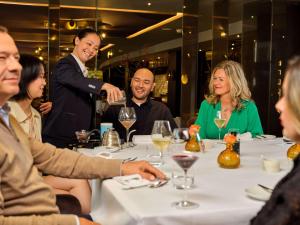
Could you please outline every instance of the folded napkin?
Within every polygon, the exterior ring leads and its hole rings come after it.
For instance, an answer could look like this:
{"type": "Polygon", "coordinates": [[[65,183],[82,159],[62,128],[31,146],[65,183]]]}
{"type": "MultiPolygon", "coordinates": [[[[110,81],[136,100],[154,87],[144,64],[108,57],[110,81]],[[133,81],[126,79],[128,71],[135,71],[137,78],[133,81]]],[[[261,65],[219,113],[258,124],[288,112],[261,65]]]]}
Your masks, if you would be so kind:
{"type": "Polygon", "coordinates": [[[112,178],[116,181],[121,185],[122,189],[131,189],[146,186],[148,186],[151,182],[147,180],[142,178],[139,174],[132,174],[134,175],[120,176],[119,176],[112,178]]]}
{"type": "Polygon", "coordinates": [[[106,150],[98,148],[92,149],[80,148],[78,149],[77,150],[77,151],[85,155],[92,157],[100,157],[108,159],[111,159],[112,158],[112,154],[106,150]]]}
{"type": "Polygon", "coordinates": [[[240,140],[241,141],[252,141],[253,140],[252,135],[250,132],[245,132],[247,133],[239,134],[238,136],[240,140]]]}
{"type": "Polygon", "coordinates": [[[151,135],[134,135],[132,139],[132,142],[135,144],[152,144],[152,142],[151,135]]]}

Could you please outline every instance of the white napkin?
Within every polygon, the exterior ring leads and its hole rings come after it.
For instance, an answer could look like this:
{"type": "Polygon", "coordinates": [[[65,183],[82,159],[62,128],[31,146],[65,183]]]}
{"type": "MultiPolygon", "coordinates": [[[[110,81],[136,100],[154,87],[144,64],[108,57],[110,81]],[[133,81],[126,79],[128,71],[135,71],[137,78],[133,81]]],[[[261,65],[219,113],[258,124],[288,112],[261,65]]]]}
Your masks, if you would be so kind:
{"type": "Polygon", "coordinates": [[[151,135],[134,135],[132,139],[132,142],[135,144],[152,144],[152,142],[151,135]]]}
{"type": "Polygon", "coordinates": [[[147,180],[142,178],[139,174],[134,174],[132,175],[123,176],[119,176],[112,178],[115,180],[121,185],[122,189],[131,189],[140,187],[147,186],[150,184],[150,181],[147,180]]]}
{"type": "Polygon", "coordinates": [[[204,139],[201,141],[203,141],[205,146],[205,150],[213,148],[215,145],[215,140],[208,139],[204,139]]]}
{"type": "Polygon", "coordinates": [[[100,157],[108,159],[111,159],[112,157],[112,153],[107,151],[108,150],[100,149],[95,149],[97,148],[93,149],[79,148],[76,150],[81,153],[90,157],[100,157]]]}
{"type": "Polygon", "coordinates": [[[252,141],[253,140],[252,135],[250,132],[245,132],[247,133],[239,134],[239,137],[240,141],[252,141]]]}

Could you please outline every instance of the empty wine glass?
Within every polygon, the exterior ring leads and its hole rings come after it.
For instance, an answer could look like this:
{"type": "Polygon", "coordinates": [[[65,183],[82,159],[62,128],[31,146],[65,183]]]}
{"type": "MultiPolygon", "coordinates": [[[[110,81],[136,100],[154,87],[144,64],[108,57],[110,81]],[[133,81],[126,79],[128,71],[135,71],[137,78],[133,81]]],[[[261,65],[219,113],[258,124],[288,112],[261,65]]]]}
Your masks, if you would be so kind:
{"type": "Polygon", "coordinates": [[[173,206],[180,209],[188,209],[195,208],[199,207],[199,204],[194,202],[190,201],[187,200],[187,195],[186,190],[189,186],[188,180],[189,178],[187,174],[188,171],[194,163],[198,160],[198,156],[194,154],[179,153],[172,155],[173,160],[183,169],[184,173],[184,183],[183,187],[184,195],[183,200],[172,203],[172,207],[173,206]]]}
{"type": "Polygon", "coordinates": [[[125,127],[126,131],[126,147],[130,146],[129,145],[129,137],[128,133],[131,126],[135,123],[136,119],[136,115],[135,111],[133,107],[122,107],[120,110],[118,118],[119,122],[125,127]]]}
{"type": "Polygon", "coordinates": [[[173,143],[182,143],[188,141],[190,136],[189,133],[188,128],[175,128],[173,131],[173,143]]]}
{"type": "Polygon", "coordinates": [[[171,130],[169,121],[165,120],[156,120],[154,123],[151,135],[152,141],[154,145],[159,151],[159,155],[160,159],[159,166],[163,165],[164,164],[163,157],[163,151],[167,150],[172,138],[172,132],[171,130]]]}
{"type": "Polygon", "coordinates": [[[221,130],[224,126],[226,121],[225,118],[222,118],[222,114],[221,111],[217,111],[216,116],[214,119],[214,122],[215,124],[218,128],[219,132],[219,142],[221,139],[221,130]]]}

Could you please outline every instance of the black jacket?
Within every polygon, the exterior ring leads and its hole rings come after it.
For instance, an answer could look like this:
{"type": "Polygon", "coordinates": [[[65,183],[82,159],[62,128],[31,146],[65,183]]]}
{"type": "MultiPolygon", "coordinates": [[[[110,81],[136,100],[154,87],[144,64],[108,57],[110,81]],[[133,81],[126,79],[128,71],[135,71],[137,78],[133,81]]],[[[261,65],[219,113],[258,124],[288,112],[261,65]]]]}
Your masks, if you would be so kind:
{"type": "Polygon", "coordinates": [[[76,142],[75,131],[82,130],[82,129],[89,130],[92,125],[92,117],[93,101],[90,94],[99,94],[103,83],[97,79],[85,78],[78,64],[73,56],[70,55],[58,61],[53,73],[52,90],[53,95],[51,99],[53,103],[52,109],[51,111],[44,121],[43,131],[42,129],[43,142],[48,142],[57,146],[58,147],[66,147],[70,144],[76,142]]]}
{"type": "MultiPolygon", "coordinates": [[[[160,102],[149,99],[144,103],[139,106],[130,99],[127,100],[127,106],[134,108],[136,113],[137,119],[130,129],[131,130],[136,130],[130,137],[130,141],[133,135],[149,135],[151,134],[155,119],[156,120],[169,120],[170,124],[172,130],[177,127],[177,126],[169,109],[167,106],[160,102]]],[[[110,106],[103,116],[102,119],[103,122],[112,122],[114,127],[119,134],[121,139],[126,140],[126,130],[118,120],[118,116],[120,111],[121,106],[110,106]]]]}

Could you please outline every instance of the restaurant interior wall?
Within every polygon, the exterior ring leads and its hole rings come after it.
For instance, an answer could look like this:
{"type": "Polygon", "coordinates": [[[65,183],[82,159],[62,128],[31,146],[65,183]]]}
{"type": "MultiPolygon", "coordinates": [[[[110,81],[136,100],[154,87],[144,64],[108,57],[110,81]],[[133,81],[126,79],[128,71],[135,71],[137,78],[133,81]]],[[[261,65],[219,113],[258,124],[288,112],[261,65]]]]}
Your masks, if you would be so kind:
{"type": "MultiPolygon", "coordinates": [[[[123,47],[118,49],[115,46],[100,53],[98,58],[88,64],[91,70],[99,70],[99,65],[107,62],[111,70],[109,75],[104,71],[104,79],[108,81],[115,79],[117,83],[126,82],[122,87],[128,88],[129,79],[133,69],[132,60],[136,63],[142,62],[144,56],[155,54],[168,54],[168,64],[165,73],[170,75],[168,82],[168,103],[175,117],[184,113],[194,115],[198,110],[201,102],[206,91],[211,69],[216,62],[223,59],[233,59],[242,63],[253,95],[253,99],[257,104],[265,133],[281,135],[281,128],[278,121],[278,114],[273,107],[281,93],[281,86],[288,57],[296,53],[300,53],[299,31],[297,21],[300,21],[300,2],[295,0],[231,0],[217,1],[203,0],[198,3],[198,38],[197,55],[192,55],[191,60],[196,59],[196,68],[190,74],[197,84],[195,89],[190,89],[189,96],[193,96],[194,106],[183,107],[187,112],[181,111],[182,100],[178,101],[182,88],[181,77],[185,69],[181,65],[183,61],[182,40],[182,19],[170,24],[170,29],[165,29],[164,39],[157,39],[160,29],[144,34],[130,42],[128,46],[124,42],[120,42],[123,47]],[[123,57],[119,62],[125,68],[113,69],[119,63],[109,64],[114,59],[127,53],[128,58],[123,57]],[[223,32],[224,37],[223,41],[224,46],[218,47],[216,43],[217,35],[223,32]],[[181,32],[171,37],[169,33],[177,26],[179,21],[181,32]],[[109,59],[105,59],[108,51],[112,51],[115,55],[109,59]],[[220,4],[226,6],[221,9],[222,16],[216,7],[220,4]],[[131,58],[134,51],[138,54],[131,58]],[[224,22],[218,24],[218,18],[224,22]],[[136,50],[127,48],[135,46],[136,50]],[[121,76],[125,70],[125,78],[121,76]],[[112,73],[117,74],[114,79],[112,73]],[[220,56],[217,61],[216,54],[220,56]],[[144,45],[139,43],[145,41],[144,45]],[[176,95],[176,100],[172,97],[176,95]]],[[[42,58],[47,65],[51,65],[50,59],[54,59],[51,52],[51,45],[56,37],[50,31],[56,31],[51,16],[48,12],[49,7],[47,0],[40,0],[38,5],[20,5],[6,4],[11,1],[0,1],[1,24],[8,27],[21,52],[34,54],[42,58]]],[[[96,9],[97,5],[113,3],[99,0],[80,1],[80,6],[91,7],[87,9],[60,7],[59,16],[59,35],[56,40],[59,44],[59,48],[53,48],[60,53],[57,57],[62,57],[71,52],[72,48],[72,38],[78,28],[82,28],[87,26],[102,29],[106,27],[112,30],[112,26],[102,21],[103,15],[96,9]],[[72,30],[66,30],[66,23],[72,21],[77,23],[77,28],[72,30]]],[[[147,16],[152,19],[156,18],[165,19],[171,14],[160,14],[156,7],[157,14],[147,16]]],[[[176,4],[181,3],[174,11],[181,12],[185,6],[184,1],[176,0],[176,4]]],[[[142,2],[133,1],[121,7],[129,9],[135,4],[142,2]]],[[[142,13],[135,13],[136,18],[148,18],[142,13]]],[[[68,5],[72,1],[60,0],[59,4],[68,5]]],[[[104,47],[107,43],[107,39],[101,40],[104,47]]],[[[195,24],[188,29],[195,29],[195,24]]],[[[120,13],[114,16],[119,19],[120,13]]]]}

